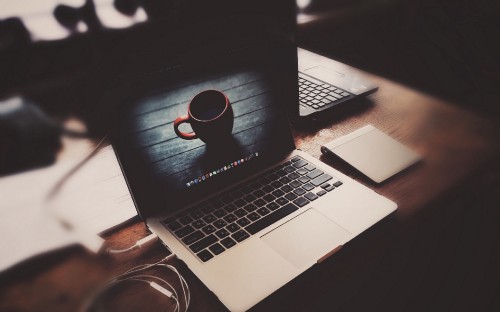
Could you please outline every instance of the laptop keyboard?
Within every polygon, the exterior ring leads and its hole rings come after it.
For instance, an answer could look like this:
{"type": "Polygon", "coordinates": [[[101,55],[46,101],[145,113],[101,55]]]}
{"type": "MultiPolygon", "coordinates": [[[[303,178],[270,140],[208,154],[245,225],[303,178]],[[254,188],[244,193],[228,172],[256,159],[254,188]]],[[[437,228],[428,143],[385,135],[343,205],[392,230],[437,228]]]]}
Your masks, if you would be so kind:
{"type": "Polygon", "coordinates": [[[302,207],[342,185],[342,182],[325,173],[299,156],[296,156],[245,183],[243,187],[239,186],[234,189],[219,195],[178,214],[162,221],[166,228],[188,247],[201,261],[205,262],[218,255],[302,207]]]}
{"type": "Polygon", "coordinates": [[[322,109],[327,106],[331,106],[339,103],[341,100],[353,97],[353,95],[339,88],[312,78],[299,72],[299,95],[300,105],[304,105],[312,108],[316,110],[322,109]]]}

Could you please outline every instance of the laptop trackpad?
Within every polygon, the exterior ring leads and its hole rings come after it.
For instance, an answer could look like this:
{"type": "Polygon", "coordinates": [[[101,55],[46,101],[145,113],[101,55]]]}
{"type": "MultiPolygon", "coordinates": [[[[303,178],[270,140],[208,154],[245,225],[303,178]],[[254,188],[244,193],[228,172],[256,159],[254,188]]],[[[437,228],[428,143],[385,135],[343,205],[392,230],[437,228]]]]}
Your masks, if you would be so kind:
{"type": "Polygon", "coordinates": [[[261,237],[265,243],[266,243],[294,266],[300,269],[306,265],[314,263],[337,247],[345,243],[351,237],[351,233],[326,217],[314,209],[309,209],[300,215],[261,237]]]}

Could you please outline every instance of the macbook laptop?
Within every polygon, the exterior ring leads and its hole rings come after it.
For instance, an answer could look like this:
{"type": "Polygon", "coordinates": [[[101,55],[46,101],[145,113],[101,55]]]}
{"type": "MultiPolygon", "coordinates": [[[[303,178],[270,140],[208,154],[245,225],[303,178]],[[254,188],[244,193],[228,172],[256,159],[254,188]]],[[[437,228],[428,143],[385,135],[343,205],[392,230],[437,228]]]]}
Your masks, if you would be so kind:
{"type": "MultiPolygon", "coordinates": [[[[296,148],[289,125],[287,113],[298,102],[297,77],[297,56],[293,36],[295,5],[293,1],[253,1],[202,4],[179,4],[174,21],[176,32],[134,54],[156,55],[163,48],[168,58],[153,78],[141,74],[122,86],[113,126],[112,140],[139,214],[147,226],[220,300],[230,311],[245,311],[317,263],[326,259],[359,234],[396,209],[396,204],[296,148]],[[231,106],[233,124],[229,135],[209,143],[179,133],[191,133],[195,127],[185,123],[174,129],[175,120],[184,120],[193,107],[190,100],[204,90],[217,90],[226,96],[231,106]]],[[[220,117],[217,112],[209,118],[197,121],[208,123],[220,117]]]]}
{"type": "Polygon", "coordinates": [[[329,112],[341,106],[352,104],[353,100],[369,95],[377,91],[378,87],[368,79],[358,70],[350,66],[300,48],[298,49],[299,59],[299,71],[298,75],[299,87],[299,119],[319,119],[329,112]]]}

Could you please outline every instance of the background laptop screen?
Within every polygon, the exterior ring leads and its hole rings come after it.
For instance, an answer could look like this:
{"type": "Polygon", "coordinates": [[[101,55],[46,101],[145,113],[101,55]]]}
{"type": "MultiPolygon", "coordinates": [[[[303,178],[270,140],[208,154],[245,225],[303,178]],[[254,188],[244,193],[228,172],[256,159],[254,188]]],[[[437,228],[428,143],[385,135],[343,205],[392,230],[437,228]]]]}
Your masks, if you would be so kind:
{"type": "Polygon", "coordinates": [[[192,20],[187,24],[180,22],[172,28],[177,30],[146,48],[151,52],[165,51],[165,60],[154,78],[143,76],[135,86],[121,92],[122,98],[117,112],[113,142],[141,215],[145,217],[159,210],[173,209],[219,190],[238,181],[278,159],[294,148],[284,105],[297,104],[297,67],[295,46],[293,42],[294,14],[294,1],[279,1],[268,3],[264,1],[236,1],[231,4],[211,2],[209,7],[194,6],[192,2],[175,13],[183,17],[187,9],[192,20]],[[198,100],[201,104],[189,102],[200,92],[213,89],[222,92],[228,99],[233,112],[232,116],[219,106],[205,111],[207,98],[198,100]],[[205,136],[204,142],[200,138],[188,140],[174,131],[174,119],[188,114],[188,108],[196,119],[203,120],[197,130],[195,124],[184,123],[179,126],[180,131],[190,133],[194,127],[199,136],[205,136]],[[225,123],[234,123],[225,137],[210,120],[221,114],[218,119],[226,118],[225,123]]]}

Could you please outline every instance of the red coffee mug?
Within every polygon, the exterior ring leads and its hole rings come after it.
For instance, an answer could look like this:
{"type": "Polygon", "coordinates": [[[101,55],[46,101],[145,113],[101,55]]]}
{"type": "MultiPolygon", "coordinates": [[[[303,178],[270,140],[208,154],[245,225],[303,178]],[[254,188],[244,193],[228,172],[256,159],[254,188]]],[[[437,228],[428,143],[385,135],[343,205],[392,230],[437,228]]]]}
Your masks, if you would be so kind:
{"type": "Polygon", "coordinates": [[[188,108],[188,115],[178,117],[174,122],[174,128],[176,135],[183,139],[190,140],[198,138],[206,143],[219,142],[231,135],[234,121],[234,114],[228,98],[225,94],[217,90],[205,90],[196,95],[190,102],[188,108]],[[185,122],[190,124],[194,132],[189,133],[183,132],[178,129],[180,124],[185,122]]]}

